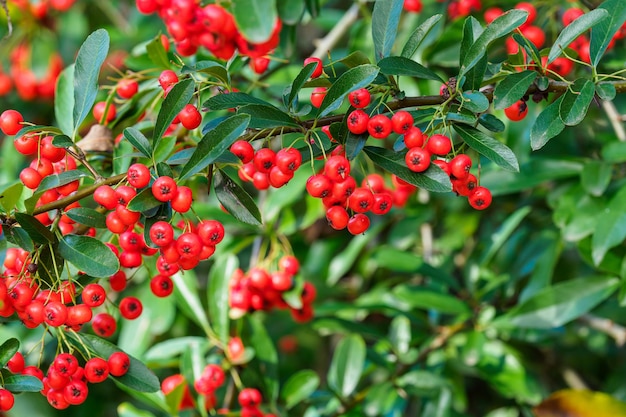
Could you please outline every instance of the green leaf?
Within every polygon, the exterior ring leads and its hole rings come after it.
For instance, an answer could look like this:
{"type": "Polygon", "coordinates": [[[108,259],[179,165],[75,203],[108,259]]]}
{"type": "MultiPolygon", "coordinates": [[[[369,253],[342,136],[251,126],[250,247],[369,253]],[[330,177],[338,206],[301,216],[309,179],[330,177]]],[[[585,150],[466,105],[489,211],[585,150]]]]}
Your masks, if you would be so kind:
{"type": "MultiPolygon", "coordinates": [[[[107,55],[109,47],[109,36],[106,30],[99,29],[88,36],[78,52],[75,64],[73,81],[74,97],[73,122],[73,131],[75,132],[85,118],[89,113],[95,101],[98,90],[98,80],[100,69],[107,55]]],[[[64,111],[63,116],[67,116],[64,111]]]]}
{"type": "MultiPolygon", "coordinates": [[[[113,378],[118,382],[133,390],[145,393],[150,393],[160,391],[160,382],[156,375],[140,361],[129,354],[130,366],[127,373],[123,376],[113,378]]],[[[114,344],[97,336],[81,333],[68,333],[68,337],[72,338],[76,342],[75,346],[81,350],[83,344],[94,353],[103,358],[109,358],[113,353],[123,351],[114,344]]]]}
{"type": "Polygon", "coordinates": [[[485,113],[480,116],[478,120],[479,124],[481,125],[490,131],[498,133],[499,132],[503,132],[505,129],[505,125],[500,119],[493,115],[488,113],[485,113]]]}
{"type": "Polygon", "coordinates": [[[386,75],[392,75],[409,76],[421,79],[427,79],[444,82],[442,81],[444,80],[431,70],[408,58],[394,56],[385,58],[378,62],[379,67],[381,72],[386,75]]]}
{"type": "Polygon", "coordinates": [[[399,392],[391,381],[386,381],[372,385],[366,396],[363,407],[364,415],[369,417],[393,415],[399,415],[405,407],[404,401],[400,401],[401,406],[398,407],[400,396],[399,392]]]}
{"type": "Polygon", "coordinates": [[[199,344],[202,349],[208,349],[210,345],[209,341],[206,337],[194,336],[185,336],[183,337],[179,337],[162,341],[155,344],[145,353],[144,357],[146,361],[168,361],[175,357],[182,355],[191,344],[199,344]]]}
{"type": "Polygon", "coordinates": [[[612,163],[617,163],[626,162],[626,142],[616,141],[610,141],[603,146],[601,153],[602,158],[605,162],[612,163]]]}
{"type": "MultiPolygon", "coordinates": [[[[463,27],[463,35],[460,48],[459,61],[459,65],[462,65],[464,59],[471,47],[484,31],[484,29],[478,20],[472,16],[468,16],[465,20],[463,27]]],[[[488,62],[485,54],[477,63],[473,68],[466,73],[462,79],[460,79],[457,85],[457,89],[462,90],[479,90],[482,84],[488,62]]]]}
{"type": "Polygon", "coordinates": [[[360,335],[356,334],[352,334],[343,338],[338,344],[334,352],[328,373],[328,386],[342,398],[346,398],[352,394],[356,388],[363,371],[366,354],[366,348],[365,343],[360,335]]]}
{"type": "Polygon", "coordinates": [[[8,241],[16,245],[29,252],[32,252],[34,249],[34,245],[33,241],[25,230],[21,227],[3,225],[2,230],[7,240],[8,241]]]}
{"type": "Polygon", "coordinates": [[[146,51],[150,60],[159,68],[170,69],[170,62],[166,51],[161,41],[161,34],[159,34],[149,42],[146,46],[146,51]]]}
{"type": "Polygon", "coordinates": [[[570,87],[564,95],[559,107],[559,114],[561,119],[566,126],[574,126],[580,123],[585,117],[595,94],[595,87],[592,81],[582,78],[575,81],[570,87]]]}
{"type": "Polygon", "coordinates": [[[349,68],[353,68],[362,65],[367,64],[371,64],[370,60],[366,54],[361,51],[357,50],[338,60],[349,68]]]}
{"type": "Polygon", "coordinates": [[[548,55],[547,65],[551,63],[562,54],[563,50],[569,46],[572,42],[589,29],[597,25],[609,16],[609,14],[606,9],[598,8],[587,13],[581,16],[572,22],[562,30],[552,46],[548,55]]]}
{"type": "Polygon", "coordinates": [[[249,127],[261,129],[287,126],[294,127],[300,127],[296,120],[294,119],[288,114],[273,106],[258,104],[249,104],[239,108],[238,114],[247,114],[250,116],[249,127]]]}
{"type": "Polygon", "coordinates": [[[531,138],[531,149],[536,150],[541,149],[548,141],[559,134],[566,126],[560,118],[560,104],[564,96],[561,96],[543,110],[537,118],[531,129],[530,140],[531,138]]]}
{"type": "Polygon", "coordinates": [[[314,62],[312,62],[303,67],[292,83],[289,92],[288,98],[288,102],[289,108],[294,108],[297,100],[298,94],[315,69],[317,64],[314,62]]]}
{"type": "Polygon", "coordinates": [[[127,209],[131,211],[144,213],[150,210],[160,206],[164,203],[156,199],[153,194],[151,187],[147,187],[141,191],[130,200],[127,205],[127,209]]]}
{"type": "Polygon", "coordinates": [[[189,78],[178,82],[174,85],[165,98],[158,113],[153,136],[153,149],[156,149],[164,133],[175,118],[190,100],[193,96],[195,89],[195,84],[193,79],[189,78]]]}
{"type": "Polygon", "coordinates": [[[238,266],[238,260],[236,256],[231,254],[216,260],[209,274],[208,291],[208,311],[212,326],[221,341],[226,345],[230,338],[229,335],[229,303],[230,289],[229,285],[231,277],[238,266]]]}
{"type": "Polygon", "coordinates": [[[596,266],[600,264],[608,250],[623,242],[626,237],[626,212],[623,211],[626,204],[626,187],[622,187],[612,199],[598,218],[595,230],[592,239],[592,255],[593,261],[596,266]]]}
{"type": "Polygon", "coordinates": [[[3,342],[0,346],[0,368],[6,367],[7,364],[12,357],[18,352],[20,344],[19,340],[15,338],[10,338],[3,342]]]}
{"type": "Polygon", "coordinates": [[[463,100],[462,107],[474,113],[481,113],[486,111],[489,107],[489,101],[486,96],[482,93],[478,91],[468,91],[462,93],[463,100]]]}
{"type": "Polygon", "coordinates": [[[174,283],[174,294],[179,306],[186,316],[198,324],[204,329],[206,333],[212,333],[212,329],[209,323],[205,308],[202,304],[198,292],[197,283],[195,278],[195,274],[188,273],[186,270],[185,274],[177,273],[171,277],[174,283]]]}
{"type": "Polygon", "coordinates": [[[317,118],[322,117],[339,108],[342,104],[345,97],[351,92],[361,88],[366,87],[375,79],[379,72],[379,68],[375,66],[366,64],[349,69],[336,80],[328,90],[318,110],[317,118]]]}
{"type": "Polygon", "coordinates": [[[595,86],[596,90],[596,94],[603,100],[610,101],[614,99],[616,95],[616,89],[614,85],[610,83],[599,83],[595,86]]]}
{"type": "Polygon", "coordinates": [[[96,228],[106,228],[106,216],[98,211],[94,209],[86,207],[75,207],[64,213],[70,218],[80,224],[96,228]]]}
{"type": "Polygon", "coordinates": [[[216,95],[210,98],[203,103],[203,107],[209,110],[223,110],[250,104],[256,104],[271,105],[270,103],[245,93],[239,92],[232,92],[228,93],[224,93],[216,95]]]}
{"type": "Polygon", "coordinates": [[[502,325],[523,328],[548,329],[561,326],[585,314],[613,293],[619,285],[619,280],[613,277],[597,276],[569,280],[544,289],[511,310],[505,315],[493,322],[495,326],[502,325]]]}
{"type": "Polygon", "coordinates": [[[126,139],[138,150],[144,155],[149,158],[151,158],[153,153],[152,144],[151,146],[150,142],[140,130],[134,127],[129,127],[123,130],[123,134],[126,139]]]}
{"type": "Polygon", "coordinates": [[[63,70],[58,77],[55,90],[54,107],[56,123],[65,135],[72,136],[74,128],[73,121],[74,99],[74,63],[63,70]]]}
{"type": "Polygon", "coordinates": [[[496,254],[504,245],[524,219],[532,210],[530,206],[525,206],[518,209],[507,217],[506,219],[490,237],[483,250],[480,259],[480,266],[487,266],[496,254]]]}
{"type": "Polygon", "coordinates": [[[596,67],[607,49],[610,42],[615,34],[622,26],[626,21],[626,2],[619,0],[606,0],[595,10],[603,9],[609,12],[609,18],[601,20],[591,28],[590,53],[591,64],[596,67]]]}
{"type": "Polygon", "coordinates": [[[363,150],[374,163],[387,171],[396,175],[409,183],[429,191],[438,192],[447,192],[452,190],[452,186],[449,178],[440,168],[433,164],[425,171],[421,173],[417,173],[412,171],[407,168],[404,158],[404,154],[378,147],[370,146],[365,146],[363,150]]]}
{"type": "Polygon", "coordinates": [[[40,244],[54,243],[57,240],[53,233],[36,218],[34,216],[27,214],[17,212],[19,213],[15,213],[15,218],[20,225],[28,234],[33,241],[40,244]]]}
{"type": "Polygon", "coordinates": [[[214,186],[217,198],[229,213],[241,222],[255,226],[262,226],[262,219],[259,210],[254,201],[246,191],[221,170],[214,171],[214,186]]]}
{"type": "Polygon", "coordinates": [[[419,369],[421,370],[415,370],[408,372],[401,376],[396,381],[398,386],[403,388],[412,395],[425,396],[429,396],[434,394],[447,384],[446,380],[442,377],[430,371],[419,369]]]}
{"type": "Polygon", "coordinates": [[[70,234],[63,237],[59,242],[58,253],[67,261],[80,270],[93,277],[100,278],[108,278],[117,272],[120,267],[119,261],[111,249],[98,239],[88,236],[70,234]]]}
{"type": "MultiPolygon", "coordinates": [[[[140,409],[128,402],[123,402],[117,406],[117,413],[119,417],[154,417],[154,414],[148,411],[140,409]]],[[[174,391],[178,390],[179,387],[182,392],[184,384],[179,385],[174,391]]],[[[177,409],[172,410],[175,412],[177,409]]]]}
{"type": "Polygon", "coordinates": [[[2,369],[1,373],[3,382],[3,388],[14,393],[25,392],[38,392],[43,390],[43,384],[37,377],[30,375],[11,374],[8,370],[2,369]]]}
{"type": "Polygon", "coordinates": [[[398,25],[403,8],[403,0],[386,0],[384,1],[378,1],[374,3],[374,8],[372,14],[372,34],[375,52],[375,58],[377,61],[390,55],[397,33],[398,25]]]}
{"type": "Polygon", "coordinates": [[[0,193],[0,206],[7,212],[9,212],[15,208],[17,204],[20,200],[22,193],[24,189],[24,185],[20,182],[15,182],[17,183],[7,185],[6,187],[2,187],[0,193]]]}
{"type": "Polygon", "coordinates": [[[411,285],[400,285],[394,288],[393,293],[397,299],[407,304],[413,309],[421,309],[438,311],[445,314],[463,315],[467,315],[471,313],[469,306],[465,303],[457,298],[447,294],[425,289],[423,287],[411,285]]]}
{"type": "Polygon", "coordinates": [[[252,43],[261,43],[269,40],[275,26],[277,19],[276,0],[239,0],[232,3],[232,10],[237,27],[245,39],[252,43]]]}
{"type": "Polygon", "coordinates": [[[198,173],[211,164],[215,162],[220,155],[228,150],[231,145],[243,134],[251,119],[249,115],[241,114],[229,118],[223,121],[204,136],[198,144],[195,151],[181,171],[179,180],[182,181],[198,173]]]}
{"type": "Polygon", "coordinates": [[[537,76],[537,72],[528,70],[512,74],[505,77],[502,81],[498,83],[494,91],[494,109],[504,109],[511,106],[522,98],[527,92],[529,88],[533,83],[537,76]]]}
{"type": "Polygon", "coordinates": [[[285,24],[289,25],[293,25],[298,24],[305,10],[305,0],[282,0],[277,3],[278,13],[281,19],[285,24]]]}
{"type": "Polygon", "coordinates": [[[503,14],[497,18],[489,25],[472,45],[467,52],[460,71],[459,78],[463,76],[480,61],[483,56],[492,42],[499,38],[505,36],[525,22],[528,15],[527,11],[513,9],[503,14]]]}
{"type": "Polygon", "coordinates": [[[36,193],[38,193],[54,188],[71,183],[89,175],[79,170],[68,170],[70,171],[65,171],[59,174],[54,174],[46,176],[41,182],[37,189],[36,193]]]}
{"type": "Polygon", "coordinates": [[[459,134],[466,144],[504,169],[514,172],[519,172],[519,164],[515,155],[512,150],[502,143],[497,140],[492,138],[479,130],[470,126],[455,124],[454,129],[459,134]]]}
{"type": "Polygon", "coordinates": [[[70,138],[69,136],[61,134],[62,135],[57,135],[53,137],[52,143],[55,147],[62,148],[67,148],[65,149],[72,147],[74,144],[70,138]]]}
{"type": "Polygon", "coordinates": [[[610,183],[613,170],[613,165],[600,161],[589,161],[585,165],[581,174],[581,184],[586,191],[592,195],[598,197],[602,196],[609,184],[610,183]]]}
{"type": "Polygon", "coordinates": [[[219,63],[214,61],[205,60],[199,62],[194,65],[184,65],[181,71],[184,74],[195,72],[203,73],[214,76],[225,83],[230,84],[230,76],[227,69],[219,63]]]}
{"type": "Polygon", "coordinates": [[[394,318],[391,322],[389,332],[389,339],[393,348],[396,353],[401,355],[406,354],[409,350],[411,339],[411,325],[410,320],[405,316],[401,315],[394,318]]]}
{"type": "Polygon", "coordinates": [[[311,370],[301,370],[290,377],[285,383],[281,393],[281,397],[285,403],[285,408],[290,409],[310,398],[315,391],[319,386],[320,380],[317,374],[311,370]]]}
{"type": "Polygon", "coordinates": [[[258,366],[263,378],[264,384],[266,388],[266,393],[271,402],[274,403],[278,397],[279,391],[279,380],[278,355],[272,339],[267,332],[264,324],[257,317],[248,315],[248,321],[251,333],[247,339],[246,339],[254,350],[256,354],[254,361],[258,366]]]}
{"type": "Polygon", "coordinates": [[[409,38],[404,46],[402,51],[400,55],[406,58],[411,58],[415,53],[423,41],[430,32],[441,19],[443,15],[437,14],[432,16],[425,21],[412,32],[409,38]]]}

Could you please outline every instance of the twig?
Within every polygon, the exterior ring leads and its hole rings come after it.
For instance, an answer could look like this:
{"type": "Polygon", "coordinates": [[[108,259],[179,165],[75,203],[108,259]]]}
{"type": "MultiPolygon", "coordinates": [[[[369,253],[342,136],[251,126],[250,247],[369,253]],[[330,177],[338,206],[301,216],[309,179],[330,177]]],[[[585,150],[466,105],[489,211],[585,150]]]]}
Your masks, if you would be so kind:
{"type": "Polygon", "coordinates": [[[341,38],[352,26],[358,18],[359,10],[359,2],[355,2],[346,12],[329,33],[323,38],[317,41],[317,45],[315,50],[312,55],[312,57],[316,57],[322,59],[326,56],[327,52],[333,49],[334,46],[341,38]]]}
{"type": "Polygon", "coordinates": [[[6,35],[3,38],[3,40],[9,38],[12,34],[13,28],[11,19],[7,4],[7,0],[0,0],[0,4],[5,13],[7,20],[7,27],[8,31],[6,35]]]}
{"type": "Polygon", "coordinates": [[[590,327],[606,334],[614,339],[618,347],[623,347],[626,343],[626,327],[618,324],[609,319],[598,317],[589,314],[585,314],[578,319],[590,327]]]}
{"type": "Polygon", "coordinates": [[[564,380],[569,387],[573,389],[584,390],[588,390],[589,388],[580,375],[573,369],[568,367],[562,371],[562,376],[564,380]]]}
{"type": "Polygon", "coordinates": [[[617,138],[621,141],[626,141],[626,130],[623,125],[623,117],[617,110],[613,102],[601,100],[601,104],[616,134],[617,138]]]}

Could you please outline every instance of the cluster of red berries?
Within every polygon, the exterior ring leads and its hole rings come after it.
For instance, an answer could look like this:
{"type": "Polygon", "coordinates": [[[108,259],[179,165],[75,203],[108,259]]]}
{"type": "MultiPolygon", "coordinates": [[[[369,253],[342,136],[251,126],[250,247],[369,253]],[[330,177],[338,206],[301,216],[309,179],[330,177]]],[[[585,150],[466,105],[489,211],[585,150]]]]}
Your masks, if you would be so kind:
{"type": "MultiPolygon", "coordinates": [[[[204,396],[204,404],[207,411],[215,408],[217,404],[217,398],[215,392],[225,382],[225,374],[221,367],[215,364],[208,364],[204,369],[200,377],[194,381],[194,387],[197,393],[204,396]]],[[[182,374],[174,374],[163,379],[161,383],[161,389],[165,396],[169,394],[183,384],[183,394],[177,407],[178,410],[193,409],[196,405],[186,380],[182,374]]]]}
{"type": "Polygon", "coordinates": [[[422,4],[421,0],[404,0],[403,7],[405,11],[413,13],[417,13],[421,12],[422,8],[422,4]]]}
{"type": "Polygon", "coordinates": [[[290,309],[293,319],[300,322],[309,321],[313,316],[312,304],[316,296],[316,288],[309,282],[305,282],[300,296],[302,305],[299,309],[291,307],[284,298],[283,294],[293,288],[295,284],[294,278],[299,270],[299,262],[294,256],[284,256],[279,261],[279,269],[271,272],[260,266],[255,267],[246,272],[240,269],[236,270],[231,278],[230,285],[230,307],[233,314],[238,315],[259,310],[269,311],[274,308],[283,309],[290,309]]]}
{"type": "MultiPolygon", "coordinates": [[[[201,123],[202,117],[197,108],[197,107],[192,104],[187,104],[179,113],[173,121],[166,133],[173,131],[173,130],[177,124],[182,124],[187,130],[192,130],[198,127],[201,123]]],[[[165,97],[175,84],[179,82],[179,77],[173,70],[163,70],[158,78],[159,84],[164,91],[165,97]]]]}
{"type": "Polygon", "coordinates": [[[261,148],[256,151],[248,141],[240,140],[231,145],[230,150],[233,154],[239,158],[243,164],[239,170],[239,177],[245,182],[251,181],[256,189],[261,190],[267,189],[271,186],[275,188],[279,188],[287,184],[293,177],[297,169],[301,166],[302,160],[302,154],[296,149],[291,147],[282,149],[276,152],[269,148],[261,148]]]}
{"type": "MultiPolygon", "coordinates": [[[[56,356],[45,375],[41,369],[34,366],[25,366],[25,359],[19,351],[11,358],[7,364],[8,369],[13,373],[35,376],[42,381],[44,387],[41,392],[47,399],[50,405],[59,410],[65,409],[72,405],[82,404],[87,398],[89,389],[88,384],[100,383],[107,379],[109,375],[116,377],[124,376],[130,368],[130,359],[126,353],[119,351],[110,355],[108,359],[93,357],[86,361],[85,366],[80,366],[79,361],[75,356],[69,353],[62,353],[56,356]]],[[[0,408],[2,402],[0,398],[0,408]]]]}
{"type": "Polygon", "coordinates": [[[259,408],[262,402],[262,396],[259,390],[252,388],[243,388],[239,393],[238,398],[238,402],[241,407],[240,413],[241,417],[275,417],[275,414],[267,414],[262,412],[260,408],[259,408]]]}
{"type": "Polygon", "coordinates": [[[480,0],[453,0],[448,4],[447,11],[450,19],[454,19],[463,17],[467,16],[473,12],[481,9],[482,5],[480,0]]]}
{"type": "Polygon", "coordinates": [[[136,6],[141,13],[148,14],[157,13],[163,20],[169,33],[173,37],[177,51],[181,56],[190,56],[195,54],[201,45],[218,58],[224,60],[230,59],[238,49],[240,54],[250,57],[251,68],[258,73],[262,73],[268,68],[269,60],[266,56],[277,47],[282,22],[277,18],[274,29],[269,39],[261,43],[251,43],[238,31],[233,15],[219,4],[209,4],[203,7],[197,0],[174,0],[170,1],[150,0],[136,0],[136,6]]]}

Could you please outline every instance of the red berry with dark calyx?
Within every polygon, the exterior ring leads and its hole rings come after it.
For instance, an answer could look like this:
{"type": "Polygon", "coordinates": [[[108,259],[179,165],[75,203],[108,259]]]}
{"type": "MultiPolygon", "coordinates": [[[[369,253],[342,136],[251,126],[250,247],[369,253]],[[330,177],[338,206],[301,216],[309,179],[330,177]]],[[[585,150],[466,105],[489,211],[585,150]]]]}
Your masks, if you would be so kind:
{"type": "Polygon", "coordinates": [[[509,120],[516,122],[517,121],[523,120],[526,116],[528,112],[528,107],[525,101],[520,100],[505,109],[505,114],[509,120]]]}
{"type": "Polygon", "coordinates": [[[422,172],[426,170],[430,166],[431,160],[431,155],[429,151],[423,148],[419,147],[415,147],[408,150],[407,154],[405,156],[405,162],[407,166],[411,171],[418,172],[422,172]]]}
{"type": "Polygon", "coordinates": [[[391,117],[392,127],[393,131],[398,134],[405,134],[413,126],[414,120],[411,114],[406,111],[402,110],[397,112],[391,117]]]}
{"type": "Polygon", "coordinates": [[[455,157],[449,162],[450,173],[456,178],[462,180],[468,177],[472,164],[472,160],[468,155],[464,154],[460,154],[455,157]]]}
{"type": "Polygon", "coordinates": [[[350,216],[345,208],[341,206],[332,206],[327,209],[326,216],[329,224],[333,229],[338,230],[342,230],[347,227],[350,216]]]}
{"type": "Polygon", "coordinates": [[[238,140],[231,145],[230,151],[242,161],[242,163],[246,164],[252,161],[255,153],[254,149],[251,144],[247,141],[242,140],[238,140]]]}
{"type": "Polygon", "coordinates": [[[324,198],[332,193],[333,183],[331,179],[327,176],[323,174],[317,174],[312,176],[307,180],[306,187],[307,191],[312,197],[319,198],[324,198]]]}
{"type": "Polygon", "coordinates": [[[367,127],[368,133],[373,137],[377,139],[384,139],[390,135],[392,131],[392,123],[390,119],[386,115],[381,114],[373,116],[369,119],[367,127]]]}
{"type": "Polygon", "coordinates": [[[356,134],[365,134],[368,130],[368,124],[370,117],[363,110],[357,109],[352,112],[348,115],[347,122],[348,129],[351,133],[356,134]]]}
{"type": "Polygon", "coordinates": [[[107,360],[109,367],[109,373],[114,376],[119,377],[125,375],[128,371],[131,365],[130,358],[125,352],[119,351],[111,354],[107,360]]]}
{"type": "Polygon", "coordinates": [[[491,205],[492,199],[492,195],[490,191],[486,188],[481,186],[477,186],[472,189],[468,197],[468,202],[474,209],[479,210],[483,210],[487,208],[491,205]]]}
{"type": "Polygon", "coordinates": [[[406,147],[409,148],[423,147],[425,139],[423,134],[421,130],[415,126],[411,126],[404,134],[404,142],[406,147]]]}
{"type": "Polygon", "coordinates": [[[177,190],[177,186],[175,181],[171,177],[167,176],[161,176],[154,181],[152,185],[152,192],[154,197],[158,200],[162,202],[166,202],[171,200],[175,195],[177,190]]]}
{"type": "Polygon", "coordinates": [[[361,109],[366,107],[370,104],[371,100],[371,95],[369,91],[365,88],[361,88],[351,92],[348,96],[349,101],[352,106],[357,109],[361,109]]]}
{"type": "Polygon", "coordinates": [[[144,164],[136,163],[131,165],[128,169],[127,174],[127,179],[130,184],[137,189],[146,187],[149,183],[151,179],[151,175],[149,170],[144,164]]]}

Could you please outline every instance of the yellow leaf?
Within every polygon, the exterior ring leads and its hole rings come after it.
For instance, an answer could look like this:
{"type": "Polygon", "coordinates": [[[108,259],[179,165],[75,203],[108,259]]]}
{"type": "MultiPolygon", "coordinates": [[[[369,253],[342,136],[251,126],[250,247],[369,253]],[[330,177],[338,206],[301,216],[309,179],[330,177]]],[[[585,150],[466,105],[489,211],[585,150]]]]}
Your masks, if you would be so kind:
{"type": "Polygon", "coordinates": [[[626,417],[626,404],[605,393],[585,390],[573,390],[569,389],[555,392],[532,410],[536,417],[626,417]]]}

